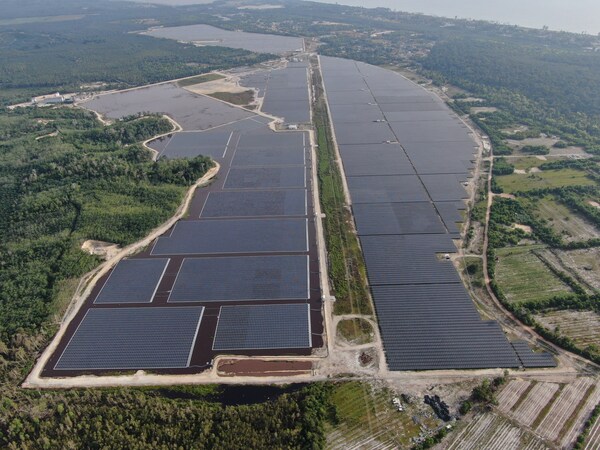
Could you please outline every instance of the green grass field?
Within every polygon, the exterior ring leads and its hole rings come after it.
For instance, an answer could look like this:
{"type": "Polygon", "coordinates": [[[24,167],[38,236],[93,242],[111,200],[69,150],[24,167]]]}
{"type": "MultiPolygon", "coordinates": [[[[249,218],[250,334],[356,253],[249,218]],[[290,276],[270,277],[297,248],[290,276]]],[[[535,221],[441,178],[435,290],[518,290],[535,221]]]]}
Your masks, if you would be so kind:
{"type": "Polygon", "coordinates": [[[496,281],[510,302],[514,303],[547,299],[559,294],[571,292],[570,288],[554,275],[538,257],[532,251],[542,246],[524,246],[522,247],[510,247],[498,249],[496,253],[498,260],[496,264],[496,281]]]}
{"type": "Polygon", "coordinates": [[[573,169],[562,169],[560,170],[551,170],[530,174],[516,174],[497,176],[496,179],[497,184],[502,188],[505,193],[522,192],[537,189],[563,187],[566,186],[591,185],[595,184],[593,180],[587,176],[585,172],[573,169]]]}
{"type": "Polygon", "coordinates": [[[363,319],[356,318],[354,319],[341,320],[338,324],[337,329],[337,334],[350,343],[357,345],[365,344],[373,341],[373,331],[370,323],[363,319]]]}
{"type": "Polygon", "coordinates": [[[180,80],[176,83],[180,87],[185,87],[194,85],[207,82],[213,81],[225,78],[224,76],[219,74],[213,73],[206,74],[200,75],[180,80]]]}

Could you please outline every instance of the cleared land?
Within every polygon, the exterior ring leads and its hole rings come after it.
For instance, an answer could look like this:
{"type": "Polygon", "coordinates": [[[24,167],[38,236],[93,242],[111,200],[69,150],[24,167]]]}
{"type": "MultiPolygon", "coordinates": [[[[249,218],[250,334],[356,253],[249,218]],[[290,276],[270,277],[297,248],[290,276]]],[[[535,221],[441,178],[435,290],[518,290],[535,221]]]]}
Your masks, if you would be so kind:
{"type": "Polygon", "coordinates": [[[546,221],[553,229],[558,234],[562,236],[564,240],[568,242],[589,240],[600,236],[598,229],[591,223],[572,211],[566,206],[551,197],[545,197],[535,201],[535,212],[538,217],[546,221]]]}
{"type": "Polygon", "coordinates": [[[600,346],[600,315],[592,311],[568,311],[554,311],[536,315],[536,320],[549,330],[554,330],[559,327],[560,333],[572,339],[579,347],[584,348],[590,345],[596,345],[600,346]]]}
{"type": "Polygon", "coordinates": [[[476,418],[465,428],[460,432],[447,448],[449,450],[477,450],[481,449],[492,450],[541,450],[549,448],[544,443],[533,435],[515,426],[508,420],[500,416],[493,413],[481,414],[476,418]]]}
{"type": "Polygon", "coordinates": [[[496,267],[496,279],[506,296],[510,302],[519,302],[545,299],[550,298],[558,294],[570,292],[570,288],[557,278],[537,256],[531,251],[540,248],[539,246],[524,246],[522,247],[510,247],[497,250],[498,261],[496,267]]]}
{"type": "Polygon", "coordinates": [[[528,191],[536,189],[551,188],[570,186],[593,185],[595,184],[593,180],[587,176],[585,172],[573,169],[563,169],[559,170],[549,170],[535,173],[525,174],[514,174],[497,176],[496,180],[499,186],[506,192],[513,192],[528,191]]]}
{"type": "Polygon", "coordinates": [[[576,272],[581,279],[591,286],[597,289],[600,289],[600,248],[595,248],[567,251],[559,251],[558,253],[565,266],[576,272]]]}
{"type": "MultiPolygon", "coordinates": [[[[536,381],[532,382],[520,380],[511,380],[498,395],[498,412],[502,415],[521,424],[532,428],[538,436],[560,448],[571,448],[582,430],[585,422],[600,398],[598,383],[594,378],[583,377],[567,384],[548,383],[536,381]]],[[[482,416],[488,419],[478,418],[475,422],[491,423],[489,416],[494,414],[490,413],[482,416]]],[[[455,447],[458,448],[496,448],[485,445],[478,447],[455,447]]],[[[468,428],[475,428],[478,424],[470,424],[468,428]]],[[[513,448],[530,448],[525,445],[513,448]]]]}
{"type": "Polygon", "coordinates": [[[221,79],[226,77],[222,75],[214,73],[205,74],[189,78],[183,79],[176,82],[179,87],[184,87],[191,86],[197,84],[204,83],[221,79]]]}
{"type": "Polygon", "coordinates": [[[391,401],[394,395],[389,390],[358,382],[344,383],[336,386],[333,395],[333,401],[336,406],[340,423],[334,430],[329,430],[327,437],[327,448],[332,450],[363,449],[384,449],[407,448],[411,447],[413,438],[419,436],[422,427],[432,430],[436,429],[442,424],[437,418],[433,418],[431,409],[418,400],[411,404],[402,404],[405,410],[401,412],[397,411],[391,401]]]}

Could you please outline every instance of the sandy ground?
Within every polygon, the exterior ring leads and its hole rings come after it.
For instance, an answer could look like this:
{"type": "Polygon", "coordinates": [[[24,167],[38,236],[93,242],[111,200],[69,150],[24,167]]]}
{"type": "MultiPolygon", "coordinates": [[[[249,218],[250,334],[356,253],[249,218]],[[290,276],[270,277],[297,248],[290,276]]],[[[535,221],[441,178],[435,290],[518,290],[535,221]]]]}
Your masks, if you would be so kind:
{"type": "Polygon", "coordinates": [[[102,256],[101,257],[106,260],[110,259],[117,255],[121,248],[116,244],[108,242],[92,240],[86,240],[81,247],[82,250],[92,255],[102,256]]]}
{"type": "Polygon", "coordinates": [[[522,224],[513,224],[512,227],[516,229],[519,229],[529,234],[533,233],[532,232],[532,228],[530,226],[522,224]]]}
{"type": "Polygon", "coordinates": [[[221,79],[183,87],[182,88],[194,93],[204,95],[211,94],[218,92],[238,93],[245,92],[251,89],[239,85],[235,79],[231,77],[221,79]]]}

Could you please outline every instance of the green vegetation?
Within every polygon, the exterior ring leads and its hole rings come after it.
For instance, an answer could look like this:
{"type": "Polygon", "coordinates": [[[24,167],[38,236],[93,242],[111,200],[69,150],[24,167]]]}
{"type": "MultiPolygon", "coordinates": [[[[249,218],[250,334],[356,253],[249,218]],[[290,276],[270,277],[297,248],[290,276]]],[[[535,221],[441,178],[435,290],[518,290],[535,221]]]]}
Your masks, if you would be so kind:
{"type": "Polygon", "coordinates": [[[0,134],[5,137],[0,147],[0,195],[1,201],[0,227],[2,238],[0,249],[2,268],[0,272],[0,340],[7,342],[16,332],[36,333],[52,311],[58,283],[80,276],[98,264],[98,259],[79,250],[82,240],[93,239],[125,245],[135,241],[171,216],[181,202],[184,191],[213,164],[203,157],[188,160],[152,162],[150,152],[133,143],[172,129],[167,119],[154,116],[145,118],[132,117],[103,128],[90,112],[74,109],[21,109],[0,113],[0,134]],[[34,138],[58,131],[57,136],[38,140],[34,138]]]}
{"type": "Polygon", "coordinates": [[[492,171],[494,175],[508,175],[513,174],[515,167],[511,164],[504,158],[497,158],[494,162],[492,171]]]}
{"type": "Polygon", "coordinates": [[[496,181],[503,191],[512,193],[519,192],[525,192],[538,189],[551,188],[574,186],[590,186],[595,185],[595,181],[589,177],[585,171],[573,169],[563,169],[561,170],[545,170],[541,172],[526,174],[517,174],[505,175],[497,177],[496,181]]]}
{"type": "Polygon", "coordinates": [[[177,85],[181,87],[185,87],[194,85],[204,83],[221,79],[225,78],[224,76],[216,73],[209,73],[184,79],[177,81],[177,85]]]}
{"type": "Polygon", "coordinates": [[[324,225],[328,253],[329,271],[336,300],[334,310],[336,314],[361,314],[372,315],[373,311],[366,285],[366,271],[357,239],[352,227],[352,220],[351,215],[346,206],[341,175],[337,163],[337,159],[332,137],[326,103],[323,97],[322,84],[319,71],[314,71],[315,101],[313,105],[313,118],[316,129],[318,148],[318,170],[320,199],[323,213],[325,214],[324,225]]]}
{"type": "Polygon", "coordinates": [[[488,379],[484,379],[481,384],[474,388],[469,398],[463,402],[459,408],[459,412],[463,415],[467,414],[476,404],[488,408],[498,404],[496,393],[500,387],[506,383],[508,379],[508,373],[506,370],[503,376],[494,378],[493,381],[488,379]]]}
{"type": "Polygon", "coordinates": [[[250,90],[245,91],[237,93],[223,92],[216,92],[209,95],[220,100],[237,105],[245,106],[251,103],[254,99],[254,91],[250,90]]]}
{"type": "Polygon", "coordinates": [[[550,151],[546,146],[540,145],[527,145],[520,148],[520,152],[535,155],[546,155],[550,153],[550,151]]]}
{"type": "Polygon", "coordinates": [[[373,341],[373,330],[370,324],[366,320],[358,318],[354,319],[347,319],[339,321],[337,328],[337,332],[342,338],[351,343],[357,345],[365,344],[373,341]]]}
{"type": "Polygon", "coordinates": [[[509,247],[496,250],[495,254],[497,258],[496,265],[496,281],[504,293],[509,302],[521,302],[541,300],[571,292],[568,286],[563,283],[540,259],[534,251],[541,246],[520,246],[518,247],[509,247]]]}
{"type": "Polygon", "coordinates": [[[413,439],[421,435],[421,426],[427,430],[424,437],[434,436],[441,424],[440,420],[431,416],[431,409],[423,404],[422,400],[414,400],[410,403],[402,399],[403,411],[399,412],[392,403],[394,393],[387,389],[365,382],[354,381],[343,383],[334,383],[331,400],[336,410],[336,421],[329,426],[328,447],[343,448],[354,448],[366,440],[375,437],[380,444],[392,448],[427,448],[413,446],[413,439]]]}
{"type": "Polygon", "coordinates": [[[0,410],[0,446],[16,448],[150,448],[161,449],[184,448],[323,448],[325,443],[325,420],[335,417],[335,410],[330,401],[331,386],[315,383],[308,386],[278,395],[273,399],[257,404],[225,406],[219,403],[219,392],[216,386],[197,386],[136,389],[128,388],[39,392],[31,391],[15,393],[13,398],[4,397],[0,410]],[[23,407],[31,402],[38,404],[35,408],[23,407]]]}
{"type": "Polygon", "coordinates": [[[600,404],[597,404],[592,412],[590,416],[585,423],[584,428],[580,435],[579,435],[575,444],[573,448],[575,450],[583,450],[586,446],[586,441],[588,440],[589,434],[600,414],[600,404]]]}

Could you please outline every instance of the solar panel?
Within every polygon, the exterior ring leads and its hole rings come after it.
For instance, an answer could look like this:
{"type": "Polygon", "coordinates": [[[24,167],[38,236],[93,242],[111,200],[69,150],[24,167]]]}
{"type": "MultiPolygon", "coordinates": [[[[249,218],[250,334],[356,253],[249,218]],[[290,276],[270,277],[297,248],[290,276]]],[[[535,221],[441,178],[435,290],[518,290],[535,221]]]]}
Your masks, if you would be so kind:
{"type": "Polygon", "coordinates": [[[232,162],[232,166],[271,166],[294,165],[305,165],[305,151],[304,147],[293,147],[287,146],[280,148],[250,148],[242,150],[237,150],[232,162]]]}
{"type": "Polygon", "coordinates": [[[406,202],[422,202],[429,201],[429,197],[419,178],[415,175],[402,175],[400,176],[375,176],[347,177],[348,186],[353,204],[362,203],[383,203],[406,202]]]}
{"type": "Polygon", "coordinates": [[[289,189],[285,190],[251,191],[220,191],[210,192],[200,215],[203,218],[230,217],[288,216],[303,216],[307,214],[307,193],[305,189],[289,189]]]}
{"type": "Polygon", "coordinates": [[[451,261],[440,260],[435,253],[456,252],[456,248],[448,235],[433,234],[431,235],[403,235],[361,236],[360,239],[366,263],[370,285],[413,284],[459,283],[460,279],[451,261]]]}
{"type": "Polygon", "coordinates": [[[55,367],[56,370],[129,369],[176,368],[188,367],[191,355],[203,313],[204,307],[138,307],[134,308],[93,308],[88,311],[60,357],[55,367]]]}
{"type": "Polygon", "coordinates": [[[308,256],[302,255],[281,256],[203,258],[186,258],[178,274],[169,298],[169,302],[195,302],[266,300],[309,299],[309,284],[308,256]]]}
{"type": "Polygon", "coordinates": [[[168,258],[159,258],[157,259],[127,259],[120,261],[112,271],[98,295],[94,301],[95,304],[136,303],[151,303],[169,262],[168,258]]]}
{"type": "Polygon", "coordinates": [[[462,184],[468,178],[464,175],[458,174],[438,174],[436,175],[422,175],[421,178],[429,194],[434,202],[453,201],[459,201],[468,197],[466,190],[462,184]]]}
{"type": "Polygon", "coordinates": [[[465,219],[461,213],[467,208],[463,201],[452,201],[450,202],[436,202],[435,206],[442,218],[450,234],[457,237],[459,236],[461,230],[458,224],[464,222],[465,219]]]}
{"type": "Polygon", "coordinates": [[[353,210],[359,236],[376,235],[445,233],[446,229],[432,204],[428,202],[420,202],[416,203],[387,203],[353,204],[353,210]]]}
{"type": "Polygon", "coordinates": [[[222,158],[232,133],[228,131],[226,132],[212,132],[183,132],[175,133],[160,147],[156,147],[150,142],[150,147],[160,150],[159,157],[174,158],[192,158],[200,155],[209,156],[213,158],[222,158]]]}
{"type": "Polygon", "coordinates": [[[524,341],[515,341],[511,343],[523,367],[528,368],[556,367],[557,363],[551,353],[545,352],[533,352],[528,343],[524,341]]]}
{"type": "Polygon", "coordinates": [[[334,128],[336,137],[338,144],[380,144],[382,143],[396,141],[396,138],[390,129],[387,123],[369,122],[358,124],[338,123],[334,122],[334,128]]]}
{"type": "Polygon", "coordinates": [[[345,174],[347,177],[358,176],[376,176],[399,175],[411,175],[416,173],[410,161],[399,144],[373,144],[371,145],[344,145],[340,146],[340,152],[342,159],[345,174]]]}
{"type": "Polygon", "coordinates": [[[225,306],[221,307],[213,347],[214,351],[241,350],[294,349],[310,348],[312,344],[310,321],[310,306],[306,304],[286,304],[284,305],[267,305],[225,306]]]}
{"type": "Polygon", "coordinates": [[[301,218],[287,218],[285,219],[203,220],[178,222],[172,231],[170,236],[160,237],[157,241],[152,251],[153,255],[223,254],[244,253],[306,252],[308,250],[307,219],[301,218]]]}
{"type": "Polygon", "coordinates": [[[269,167],[247,168],[231,168],[226,179],[224,188],[229,189],[255,189],[278,188],[302,188],[306,187],[306,170],[304,166],[297,166],[295,167],[269,167]]]}

